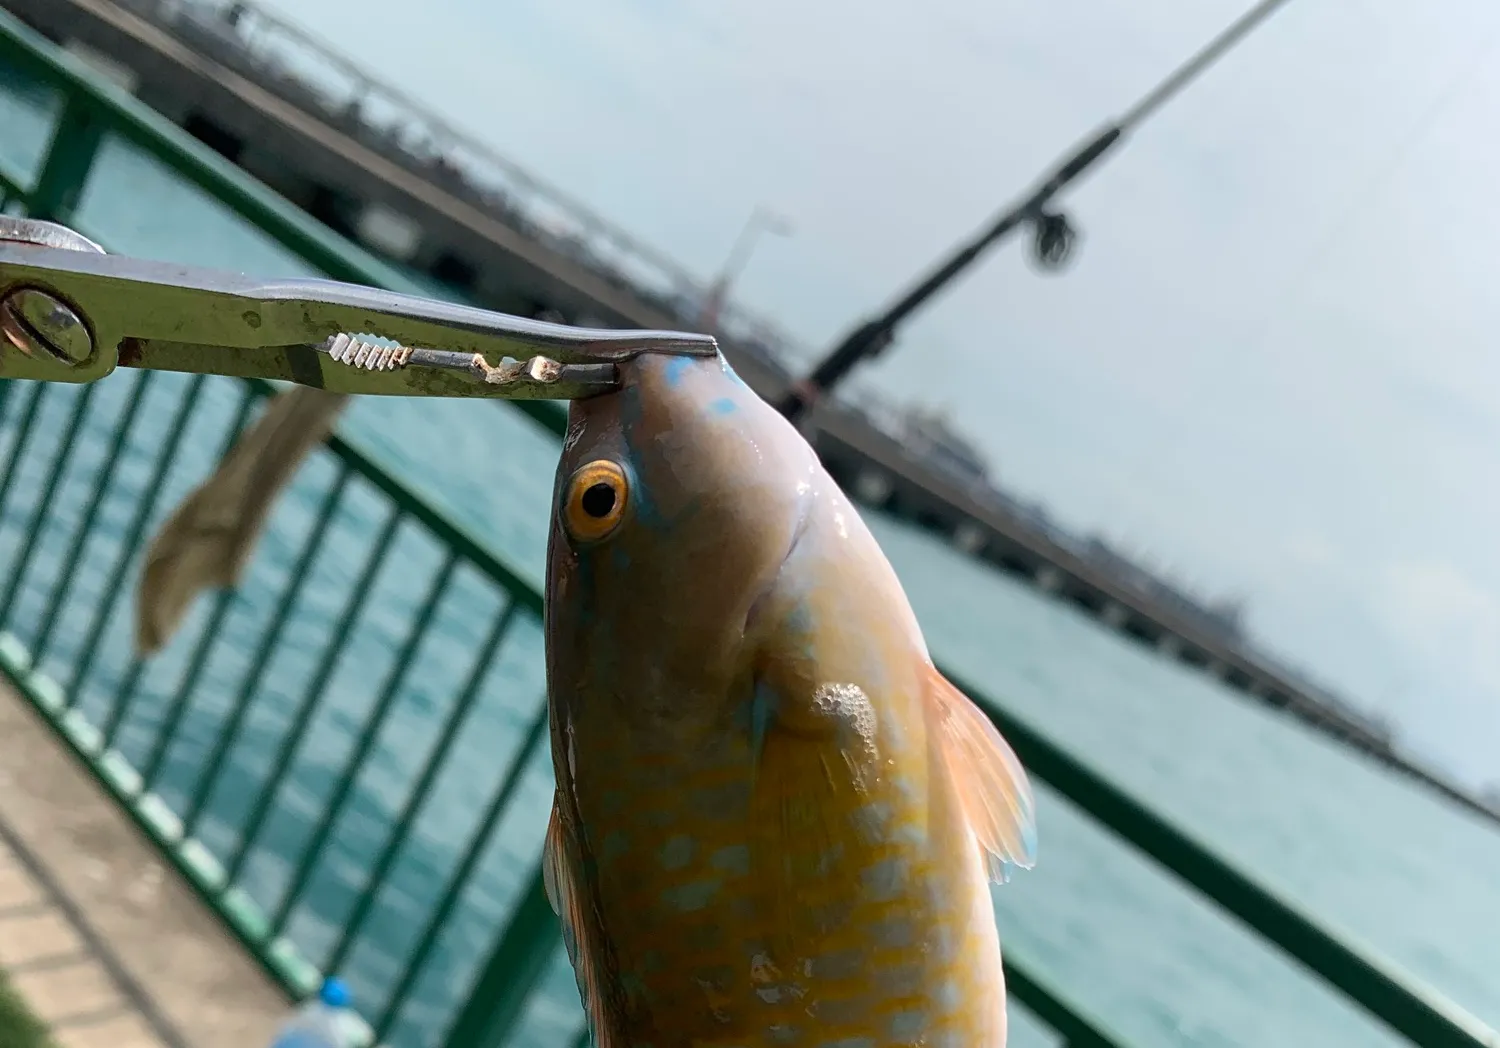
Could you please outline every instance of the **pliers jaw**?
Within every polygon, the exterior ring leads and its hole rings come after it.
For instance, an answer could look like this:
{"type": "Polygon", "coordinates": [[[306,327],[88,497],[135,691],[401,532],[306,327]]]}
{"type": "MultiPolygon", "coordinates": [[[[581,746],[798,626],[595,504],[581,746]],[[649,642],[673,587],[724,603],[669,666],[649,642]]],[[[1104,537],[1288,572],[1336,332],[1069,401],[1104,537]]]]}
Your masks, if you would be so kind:
{"type": "Polygon", "coordinates": [[[348,394],[571,400],[618,389],[620,366],[644,352],[713,357],[719,350],[712,336],[677,332],[576,328],[334,281],[258,281],[239,275],[111,255],[71,229],[49,222],[0,216],[0,377],[80,383],[104,378],[117,366],[282,380],[348,394]]]}

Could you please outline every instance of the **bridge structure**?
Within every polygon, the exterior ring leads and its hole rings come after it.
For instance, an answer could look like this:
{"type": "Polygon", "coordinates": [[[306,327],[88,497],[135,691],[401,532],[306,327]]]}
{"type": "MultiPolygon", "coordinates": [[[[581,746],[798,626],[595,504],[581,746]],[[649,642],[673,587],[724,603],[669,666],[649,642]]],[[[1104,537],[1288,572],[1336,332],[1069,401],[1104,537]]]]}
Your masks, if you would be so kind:
{"type": "MultiPolygon", "coordinates": [[[[277,193],[384,260],[426,278],[436,289],[496,310],[590,325],[696,329],[708,286],[672,260],[429,110],[301,27],[247,0],[0,0],[0,5],[107,76],[277,193]]],[[[1098,558],[969,471],[952,469],[883,422],[877,412],[839,397],[822,400],[802,424],[830,473],[856,500],[944,536],[956,547],[1080,609],[1115,630],[1225,682],[1250,700],[1279,709],[1489,818],[1500,818],[1498,809],[1402,752],[1386,726],[1256,648],[1216,617],[1098,558]]],[[[727,301],[714,312],[714,331],[732,364],[752,388],[774,403],[785,394],[810,354],[769,322],[727,301]]]]}

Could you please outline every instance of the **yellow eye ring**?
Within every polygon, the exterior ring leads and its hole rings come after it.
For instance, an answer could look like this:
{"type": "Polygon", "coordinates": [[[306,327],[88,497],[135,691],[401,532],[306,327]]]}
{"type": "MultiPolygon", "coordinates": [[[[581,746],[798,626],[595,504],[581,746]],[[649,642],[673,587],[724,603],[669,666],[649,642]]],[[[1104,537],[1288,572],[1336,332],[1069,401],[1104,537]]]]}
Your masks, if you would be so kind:
{"type": "Polygon", "coordinates": [[[602,459],[580,466],[570,478],[562,508],[563,525],[575,541],[589,543],[601,541],[613,533],[623,519],[627,506],[629,486],[625,473],[617,463],[602,459]]]}

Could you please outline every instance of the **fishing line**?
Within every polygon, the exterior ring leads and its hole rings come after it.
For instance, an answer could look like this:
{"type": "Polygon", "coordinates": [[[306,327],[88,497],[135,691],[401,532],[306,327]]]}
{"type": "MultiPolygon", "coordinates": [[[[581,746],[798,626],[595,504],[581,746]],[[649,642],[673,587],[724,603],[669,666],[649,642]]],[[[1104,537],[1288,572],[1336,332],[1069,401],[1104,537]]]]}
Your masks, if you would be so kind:
{"type": "Polygon", "coordinates": [[[1500,23],[1493,25],[1473,55],[1434,99],[1413,121],[1382,162],[1349,199],[1348,204],[1327,228],[1314,247],[1304,257],[1295,274],[1285,282],[1276,308],[1262,311],[1263,322],[1258,333],[1246,348],[1253,351],[1263,348],[1278,321],[1300,298],[1307,280],[1344,236],[1356,219],[1364,214],[1368,200],[1386,186],[1406,165],[1415,149],[1429,133],[1433,125],[1457,99],[1460,91],[1472,81],[1483,62],[1500,43],[1500,23]]]}
{"type": "Polygon", "coordinates": [[[990,248],[1025,226],[1033,229],[1035,259],[1043,269],[1057,271],[1071,258],[1077,234],[1063,213],[1050,206],[1055,198],[1121,144],[1129,135],[1291,0],[1260,0],[1115,120],[1106,125],[1044,175],[1035,186],[880,315],[858,325],[802,379],[794,379],[777,406],[791,421],[800,422],[812,405],[826,396],[855,366],[878,356],[893,344],[898,327],[973,264],[990,248]]]}

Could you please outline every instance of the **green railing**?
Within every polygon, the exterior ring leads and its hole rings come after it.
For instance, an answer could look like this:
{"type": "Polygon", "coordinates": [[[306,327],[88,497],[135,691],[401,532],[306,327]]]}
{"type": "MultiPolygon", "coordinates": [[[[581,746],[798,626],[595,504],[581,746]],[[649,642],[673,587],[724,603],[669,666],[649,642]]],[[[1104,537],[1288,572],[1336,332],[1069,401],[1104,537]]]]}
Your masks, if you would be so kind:
{"type": "MultiPolygon", "coordinates": [[[[581,1040],[578,1011],[538,1016],[536,988],[559,963],[559,931],[541,890],[537,854],[552,782],[545,740],[539,594],[518,572],[345,440],[333,436],[300,474],[267,541],[240,590],[215,595],[165,653],[145,664],[133,658],[127,608],[143,539],[192,482],[209,471],[270,390],[261,383],[125,372],[93,387],[0,384],[0,666],[289,995],[305,995],[324,971],[358,971],[361,1009],[376,1040],[393,1045],[496,1046],[527,1029],[535,1036],[581,1040]]],[[[5,208],[72,223],[102,143],[118,135],[226,205],[308,265],[338,279],[414,291],[385,266],[320,226],[0,12],[0,66],[44,87],[59,102],[47,146],[35,172],[0,174],[5,208]]],[[[1014,717],[981,698],[1034,775],[1415,1044],[1437,1048],[1500,1045],[1495,1033],[1380,959],[1267,891],[1014,717]]],[[[1011,952],[1006,961],[1012,994],[1075,1048],[1127,1044],[1011,952]]],[[[522,407],[555,434],[562,418],[553,404],[522,407]]]]}

